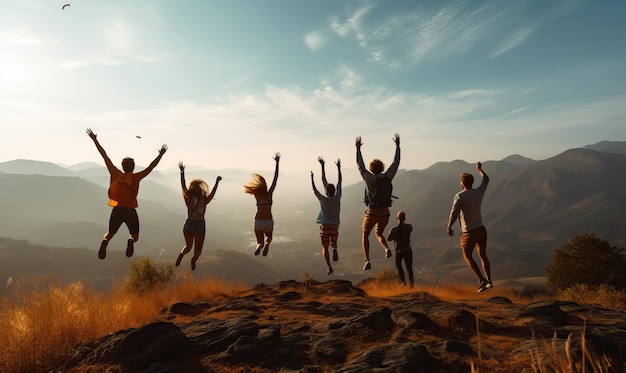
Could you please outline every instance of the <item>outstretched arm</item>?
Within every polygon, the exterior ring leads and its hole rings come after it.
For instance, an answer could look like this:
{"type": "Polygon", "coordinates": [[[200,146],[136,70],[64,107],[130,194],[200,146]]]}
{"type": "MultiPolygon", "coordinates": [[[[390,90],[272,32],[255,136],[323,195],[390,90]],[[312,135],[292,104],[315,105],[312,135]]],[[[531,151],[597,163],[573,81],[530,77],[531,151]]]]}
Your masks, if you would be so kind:
{"type": "Polygon", "coordinates": [[[275,161],[275,171],[273,180],[270,189],[267,191],[271,194],[272,194],[276,186],[277,181],[279,172],[279,162],[281,155],[279,152],[276,152],[274,157],[273,158],[275,161]]]}
{"type": "Polygon", "coordinates": [[[339,159],[337,159],[336,164],[338,172],[338,185],[341,185],[342,181],[341,163],[341,160],[339,159]]]}
{"type": "Polygon", "coordinates": [[[218,187],[219,182],[223,179],[222,178],[221,176],[217,176],[214,186],[212,189],[212,190],[206,200],[207,205],[214,197],[218,187]]]}
{"type": "Polygon", "coordinates": [[[392,179],[395,175],[398,169],[400,161],[400,138],[399,136],[396,132],[393,139],[395,143],[395,153],[393,162],[389,167],[387,171],[385,172],[386,176],[392,179]]]}
{"type": "Polygon", "coordinates": [[[314,192],[314,193],[318,199],[323,197],[322,195],[316,187],[314,180],[314,174],[312,170],[310,174],[311,176],[311,182],[312,188],[314,192]]]}
{"type": "Polygon", "coordinates": [[[104,160],[106,166],[110,173],[114,170],[116,169],[112,162],[106,153],[106,152],[97,139],[97,134],[96,134],[89,128],[85,131],[88,135],[93,141],[97,149],[101,155],[104,160]]]}
{"type": "Polygon", "coordinates": [[[356,139],[355,143],[356,149],[356,160],[359,172],[364,179],[366,175],[371,173],[366,169],[363,159],[361,151],[361,146],[363,145],[362,140],[360,136],[359,135],[356,139]]]}
{"type": "Polygon", "coordinates": [[[480,175],[483,180],[489,181],[489,178],[487,174],[483,171],[481,162],[477,162],[476,165],[477,171],[478,171],[480,175]]]}
{"type": "Polygon", "coordinates": [[[325,162],[323,158],[324,157],[319,156],[318,158],[318,162],[319,162],[321,166],[322,180],[324,188],[325,190],[326,188],[328,183],[327,182],[325,171],[325,162]]]}
{"type": "Polygon", "coordinates": [[[166,144],[163,144],[161,148],[160,148],[158,152],[159,152],[158,156],[153,160],[147,168],[137,174],[142,178],[146,176],[156,167],[167,150],[168,148],[166,144]]]}
{"type": "Polygon", "coordinates": [[[184,171],[185,167],[182,161],[178,163],[178,164],[180,171],[180,179],[183,195],[185,195],[187,191],[187,188],[185,179],[185,175],[184,171]]]}

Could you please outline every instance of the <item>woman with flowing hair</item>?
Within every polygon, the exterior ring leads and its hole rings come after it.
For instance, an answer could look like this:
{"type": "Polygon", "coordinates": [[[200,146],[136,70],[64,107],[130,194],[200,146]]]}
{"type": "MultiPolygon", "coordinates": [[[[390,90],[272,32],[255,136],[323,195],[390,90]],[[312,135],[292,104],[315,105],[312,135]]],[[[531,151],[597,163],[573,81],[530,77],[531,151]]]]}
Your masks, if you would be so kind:
{"type": "Polygon", "coordinates": [[[267,256],[270,244],[272,240],[273,229],[274,223],[271,209],[273,201],[272,197],[278,177],[279,171],[279,167],[280,153],[277,152],[273,158],[275,161],[275,168],[274,177],[271,185],[268,190],[266,181],[264,177],[256,173],[252,175],[254,178],[244,185],[244,192],[255,196],[257,209],[254,219],[254,230],[257,241],[255,255],[258,255],[263,249],[263,256],[267,256]]]}
{"type": "Polygon", "coordinates": [[[179,266],[184,256],[194,248],[194,253],[191,262],[191,269],[195,270],[197,261],[202,252],[206,228],[205,219],[206,205],[212,200],[215,195],[218,185],[221,180],[221,176],[217,177],[213,188],[209,194],[209,185],[204,181],[200,179],[192,179],[187,188],[185,180],[184,165],[179,161],[180,177],[183,198],[187,207],[187,219],[183,228],[183,232],[185,240],[185,244],[176,261],[175,265],[179,266]]]}

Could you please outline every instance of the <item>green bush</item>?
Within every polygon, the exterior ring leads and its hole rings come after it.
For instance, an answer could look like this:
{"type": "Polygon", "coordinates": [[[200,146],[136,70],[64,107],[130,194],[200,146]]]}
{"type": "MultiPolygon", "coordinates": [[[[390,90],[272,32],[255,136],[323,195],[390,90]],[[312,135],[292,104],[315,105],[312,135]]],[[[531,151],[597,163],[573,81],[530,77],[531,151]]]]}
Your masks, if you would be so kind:
{"type": "Polygon", "coordinates": [[[564,290],[572,287],[576,284],[587,285],[593,287],[597,287],[604,284],[613,287],[618,290],[626,289],[626,256],[622,255],[623,248],[618,248],[592,234],[580,234],[563,244],[560,249],[556,249],[552,264],[547,269],[548,285],[557,290],[564,290]]]}
{"type": "Polygon", "coordinates": [[[142,292],[148,290],[153,290],[162,287],[168,283],[172,277],[174,271],[171,265],[167,265],[166,267],[157,270],[155,263],[151,260],[147,258],[143,258],[140,260],[131,262],[129,269],[129,274],[126,281],[126,286],[129,291],[136,292],[142,292]]]}

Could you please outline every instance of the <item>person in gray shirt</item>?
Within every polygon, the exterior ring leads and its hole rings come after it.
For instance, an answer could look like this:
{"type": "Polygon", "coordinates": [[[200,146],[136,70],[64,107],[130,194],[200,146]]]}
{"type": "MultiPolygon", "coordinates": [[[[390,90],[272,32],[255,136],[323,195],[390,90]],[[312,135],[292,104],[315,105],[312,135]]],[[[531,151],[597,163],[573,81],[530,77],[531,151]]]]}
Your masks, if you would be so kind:
{"type": "Polygon", "coordinates": [[[482,179],[479,188],[473,189],[474,177],[468,173],[462,173],[460,176],[460,185],[462,190],[454,196],[453,204],[449,217],[447,228],[448,235],[453,236],[454,232],[452,226],[458,218],[461,228],[460,245],[463,251],[464,258],[469,267],[478,279],[480,284],[477,290],[479,293],[492,287],[491,273],[489,260],[486,253],[487,245],[487,232],[482,220],[481,211],[481,207],[485,191],[489,182],[489,176],[482,170],[482,166],[480,162],[475,165],[482,179]],[[477,251],[482,263],[484,274],[482,273],[473,258],[474,247],[477,247],[477,251]]]}

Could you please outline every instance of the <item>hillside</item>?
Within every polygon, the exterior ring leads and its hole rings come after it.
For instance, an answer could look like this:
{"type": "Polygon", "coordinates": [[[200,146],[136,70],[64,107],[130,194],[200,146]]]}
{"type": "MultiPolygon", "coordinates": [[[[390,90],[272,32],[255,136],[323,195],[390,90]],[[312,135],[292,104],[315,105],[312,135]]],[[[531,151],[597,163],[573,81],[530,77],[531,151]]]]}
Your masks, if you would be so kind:
{"type": "MultiPolygon", "coordinates": [[[[617,246],[626,246],[626,230],[623,215],[625,205],[626,159],[623,142],[602,142],[585,148],[571,149],[544,160],[535,161],[515,154],[498,161],[483,161],[483,167],[491,179],[483,207],[483,219],[489,231],[489,253],[495,279],[520,279],[544,275],[555,249],[578,233],[593,233],[617,246]]],[[[19,160],[0,164],[0,190],[0,236],[27,240],[35,244],[60,247],[84,247],[95,252],[106,229],[110,209],[106,204],[106,169],[80,164],[64,170],[45,162],[19,160]],[[10,173],[19,170],[24,174],[10,173]]],[[[394,214],[402,208],[413,227],[414,266],[425,280],[434,281],[444,278],[468,281],[471,277],[458,249],[458,237],[448,238],[445,228],[453,196],[459,190],[458,175],[462,172],[475,172],[474,166],[462,160],[439,162],[424,170],[400,170],[394,180],[394,194],[399,197],[391,208],[390,228],[395,223],[394,214]]],[[[255,277],[262,282],[273,282],[277,279],[300,278],[306,274],[325,277],[325,268],[322,263],[316,217],[320,206],[311,192],[309,175],[282,174],[274,198],[275,238],[268,258],[251,258],[253,263],[271,268],[266,279],[255,277]]],[[[173,261],[183,244],[181,229],[184,221],[184,207],[180,196],[177,172],[156,172],[141,183],[139,212],[141,226],[140,240],[137,244],[137,254],[173,261]]],[[[246,170],[222,170],[225,176],[214,201],[207,208],[207,227],[206,252],[224,252],[249,256],[254,245],[252,226],[254,200],[242,193],[241,186],[250,175],[246,170]]],[[[335,269],[335,277],[360,282],[370,274],[362,271],[361,224],[365,207],[363,203],[364,182],[345,182],[343,191],[339,247],[341,262],[335,269]]],[[[370,238],[373,272],[394,267],[393,260],[385,260],[382,251],[372,234],[370,238]]],[[[201,257],[207,267],[237,278],[236,270],[207,264],[218,262],[208,256],[201,257]]],[[[109,248],[113,251],[123,250],[127,232],[123,226],[109,248]]],[[[192,176],[205,178],[211,185],[219,171],[197,169],[192,176]]],[[[345,180],[359,179],[355,171],[347,168],[345,180]]],[[[328,169],[328,180],[334,183],[336,175],[328,169]]]]}

